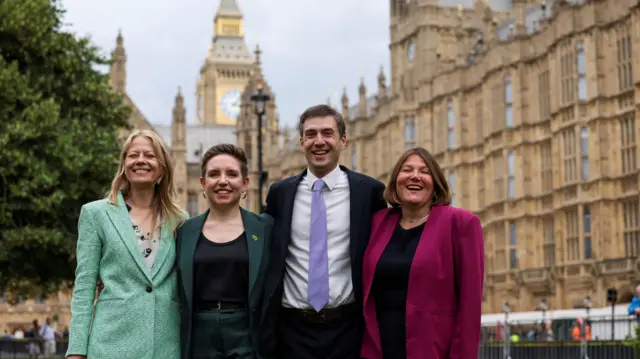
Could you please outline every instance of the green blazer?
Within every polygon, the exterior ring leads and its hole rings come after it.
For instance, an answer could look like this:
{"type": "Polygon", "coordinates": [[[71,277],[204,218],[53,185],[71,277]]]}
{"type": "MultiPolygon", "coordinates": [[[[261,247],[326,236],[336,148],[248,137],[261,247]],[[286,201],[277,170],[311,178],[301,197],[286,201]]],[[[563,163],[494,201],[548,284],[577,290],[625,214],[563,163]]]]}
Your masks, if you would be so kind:
{"type": "Polygon", "coordinates": [[[176,359],[180,357],[180,306],[177,294],[177,275],[174,264],[176,247],[174,234],[166,223],[161,228],[160,242],[155,263],[151,271],[145,266],[122,194],[118,194],[118,205],[113,205],[103,199],[86,204],[82,207],[78,224],[77,261],[76,276],[72,299],[69,344],[66,355],[85,355],[90,359],[114,358],[123,359],[176,359]],[[104,287],[94,307],[97,277],[102,280],[104,287]]]}
{"type": "MultiPolygon", "coordinates": [[[[248,304],[250,312],[250,329],[253,343],[257,343],[258,329],[260,324],[259,311],[265,270],[268,260],[267,255],[274,221],[272,217],[263,214],[259,215],[241,208],[241,214],[247,239],[249,258],[249,293],[248,304]]],[[[179,278],[179,289],[182,306],[182,322],[181,326],[182,342],[182,359],[190,359],[191,345],[192,319],[194,311],[193,290],[193,260],[197,243],[199,239],[204,223],[209,213],[208,209],[202,214],[187,221],[177,232],[177,259],[179,278]]],[[[256,352],[255,357],[259,357],[256,352]]]]}

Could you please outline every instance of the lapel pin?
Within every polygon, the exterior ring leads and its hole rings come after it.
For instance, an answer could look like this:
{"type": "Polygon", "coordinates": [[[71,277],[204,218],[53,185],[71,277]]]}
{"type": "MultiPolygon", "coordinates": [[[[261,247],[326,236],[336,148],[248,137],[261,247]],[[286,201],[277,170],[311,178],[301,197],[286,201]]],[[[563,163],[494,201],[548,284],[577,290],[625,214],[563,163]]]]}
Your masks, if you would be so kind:
{"type": "Polygon", "coordinates": [[[252,238],[256,241],[258,240],[258,236],[254,234],[253,236],[252,234],[252,238]]]}

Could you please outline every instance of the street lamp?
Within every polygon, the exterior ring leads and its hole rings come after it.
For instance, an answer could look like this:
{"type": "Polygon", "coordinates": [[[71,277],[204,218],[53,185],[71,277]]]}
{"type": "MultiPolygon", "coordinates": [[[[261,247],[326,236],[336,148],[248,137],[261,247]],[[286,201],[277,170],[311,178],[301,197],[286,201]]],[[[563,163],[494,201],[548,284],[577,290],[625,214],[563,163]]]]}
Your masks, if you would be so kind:
{"type": "Polygon", "coordinates": [[[617,290],[614,288],[609,288],[607,291],[607,301],[610,303],[611,307],[611,341],[615,340],[615,305],[617,301],[617,290]]]}
{"type": "Polygon", "coordinates": [[[263,169],[263,142],[262,138],[263,122],[263,118],[266,111],[266,103],[271,99],[269,95],[264,93],[262,80],[258,80],[256,88],[258,90],[251,96],[251,100],[254,104],[255,113],[258,119],[258,136],[257,140],[258,158],[258,194],[259,208],[260,212],[264,212],[264,206],[262,196],[263,185],[268,175],[263,169]]]}
{"type": "Polygon", "coordinates": [[[546,298],[542,298],[539,304],[539,308],[542,313],[542,321],[543,327],[544,327],[546,320],[546,313],[548,309],[548,305],[547,300],[546,298]]]}
{"type": "Polygon", "coordinates": [[[504,339],[503,358],[506,359],[511,359],[510,352],[510,326],[508,320],[509,314],[511,310],[508,302],[505,301],[502,308],[505,315],[504,328],[504,339]]]}
{"type": "Polygon", "coordinates": [[[586,296],[584,300],[584,306],[586,309],[586,319],[587,323],[589,321],[590,311],[592,307],[591,299],[590,296],[586,296]]]}

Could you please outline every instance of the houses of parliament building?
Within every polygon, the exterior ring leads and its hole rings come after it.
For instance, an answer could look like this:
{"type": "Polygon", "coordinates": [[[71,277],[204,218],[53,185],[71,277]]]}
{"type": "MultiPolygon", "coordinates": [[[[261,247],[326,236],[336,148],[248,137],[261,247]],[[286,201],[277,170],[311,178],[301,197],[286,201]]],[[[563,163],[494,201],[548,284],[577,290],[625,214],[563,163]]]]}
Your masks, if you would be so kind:
{"type": "MultiPolygon", "coordinates": [[[[347,122],[347,145],[342,154],[342,165],[386,182],[395,162],[406,148],[421,146],[432,152],[445,172],[452,191],[453,204],[476,213],[483,224],[485,244],[485,291],[482,313],[499,313],[505,300],[509,302],[513,311],[534,311],[544,297],[551,309],[578,308],[589,295],[594,307],[607,306],[607,288],[617,288],[619,302],[629,301],[640,281],[640,228],[637,107],[640,102],[640,76],[634,75],[635,63],[640,64],[640,0],[514,0],[495,3],[479,0],[466,7],[445,6],[434,0],[390,0],[389,79],[382,70],[377,75],[377,89],[368,89],[360,83],[358,98],[350,99],[344,93],[339,108],[347,122]]],[[[171,125],[157,125],[147,120],[126,92],[126,56],[122,34],[118,36],[111,71],[111,84],[133,108],[131,122],[135,128],[151,128],[166,138],[176,166],[176,188],[190,214],[200,214],[207,205],[201,194],[199,158],[209,146],[222,142],[234,142],[246,149],[250,162],[251,187],[243,206],[258,212],[257,121],[250,98],[260,84],[271,97],[263,124],[264,165],[269,177],[263,195],[270,184],[307,168],[296,129],[282,128],[277,112],[277,99],[262,71],[259,48],[253,53],[245,45],[242,14],[235,0],[221,0],[214,22],[214,37],[199,74],[196,93],[196,106],[188,122],[181,90],[176,96],[171,125]]],[[[0,303],[0,322],[32,321],[37,303],[27,302],[11,308],[0,303]]],[[[61,294],[42,307],[50,311],[55,302],[61,323],[69,323],[68,295],[61,294]]]]}
{"type": "MultiPolygon", "coordinates": [[[[390,80],[381,71],[375,91],[369,91],[361,83],[358,98],[351,102],[344,94],[340,108],[347,123],[347,146],[343,151],[342,164],[387,183],[393,165],[407,147],[422,146],[433,152],[446,174],[452,192],[453,204],[476,213],[483,224],[485,244],[485,293],[482,313],[500,313],[506,300],[514,311],[535,311],[544,297],[551,309],[580,308],[588,295],[594,307],[607,306],[607,288],[617,288],[619,302],[630,301],[640,280],[640,218],[636,107],[640,102],[639,75],[634,76],[635,63],[640,64],[640,0],[540,1],[514,0],[507,11],[498,11],[482,0],[470,8],[439,6],[433,1],[393,0],[391,4],[390,39],[390,80]]],[[[269,184],[306,169],[306,162],[299,146],[299,133],[284,131],[282,146],[266,156],[269,184]]],[[[238,144],[251,150],[255,159],[255,115],[238,118],[238,144]]],[[[246,206],[257,212],[256,190],[248,196],[246,206]]],[[[257,183],[256,166],[252,182],[257,183]]]]}

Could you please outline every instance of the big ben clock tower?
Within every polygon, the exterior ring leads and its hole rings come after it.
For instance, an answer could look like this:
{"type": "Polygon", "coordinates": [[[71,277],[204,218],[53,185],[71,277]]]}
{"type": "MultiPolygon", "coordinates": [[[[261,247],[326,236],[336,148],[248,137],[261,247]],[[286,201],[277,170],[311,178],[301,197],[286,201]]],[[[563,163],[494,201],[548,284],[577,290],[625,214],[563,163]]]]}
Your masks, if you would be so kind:
{"type": "Polygon", "coordinates": [[[240,109],[241,94],[248,81],[255,66],[253,56],[246,46],[244,38],[243,15],[238,6],[236,0],[220,0],[220,4],[214,20],[214,37],[206,60],[200,71],[200,77],[197,83],[196,94],[196,123],[207,125],[235,125],[240,109]]]}

